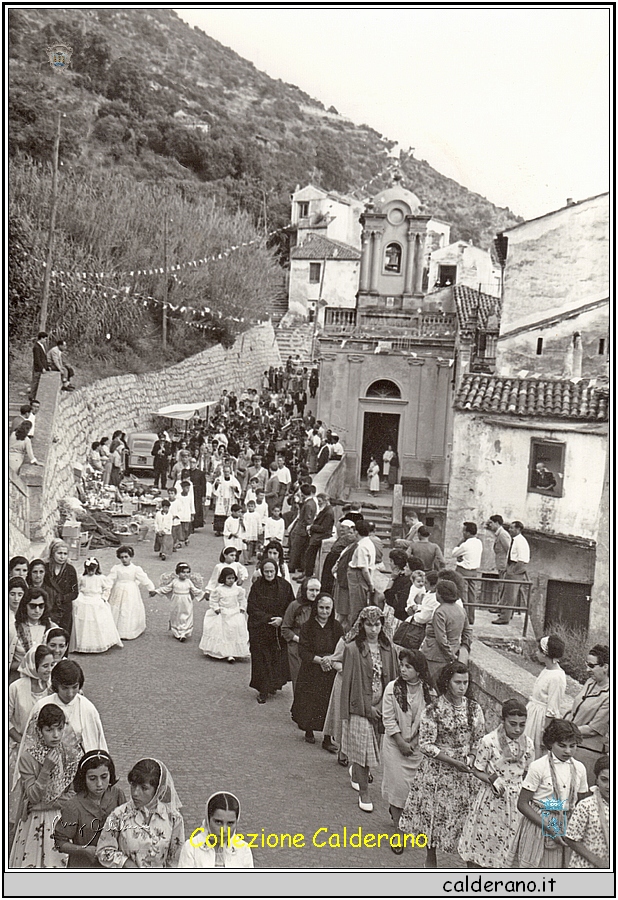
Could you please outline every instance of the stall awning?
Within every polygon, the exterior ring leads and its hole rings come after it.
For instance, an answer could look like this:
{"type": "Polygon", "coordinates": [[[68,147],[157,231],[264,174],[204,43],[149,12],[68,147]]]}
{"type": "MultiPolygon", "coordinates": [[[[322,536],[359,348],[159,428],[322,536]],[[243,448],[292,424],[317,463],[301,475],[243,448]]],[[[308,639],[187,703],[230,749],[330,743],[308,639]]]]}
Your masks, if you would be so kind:
{"type": "Polygon", "coordinates": [[[155,415],[176,420],[190,420],[196,413],[200,413],[217,404],[216,400],[210,401],[199,401],[188,404],[178,404],[166,406],[159,409],[154,413],[155,415]]]}

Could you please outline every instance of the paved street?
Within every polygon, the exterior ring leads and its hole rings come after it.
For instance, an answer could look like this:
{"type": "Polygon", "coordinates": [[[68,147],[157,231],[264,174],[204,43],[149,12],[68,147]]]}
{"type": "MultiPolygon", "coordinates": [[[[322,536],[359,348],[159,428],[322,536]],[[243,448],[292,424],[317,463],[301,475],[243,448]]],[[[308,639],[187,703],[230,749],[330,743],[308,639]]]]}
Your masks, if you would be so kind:
{"type": "MultiPolygon", "coordinates": [[[[374,813],[361,812],[345,771],[318,743],[310,747],[290,718],[291,684],[264,706],[256,704],[256,693],[249,688],[250,662],[232,664],[206,658],[198,648],[206,603],[195,604],[195,630],[192,640],[180,645],[167,629],[169,600],[157,596],[145,598],[148,631],[136,640],[102,654],[75,654],[87,678],[84,692],[99,708],[110,750],[127,793],[126,774],[137,759],[144,755],[160,758],[171,770],[182,804],[187,836],[202,823],[206,798],[215,790],[230,790],[238,795],[242,806],[241,831],[262,834],[304,834],[306,846],[289,849],[255,848],[254,856],[257,867],[398,867],[423,867],[425,851],[408,848],[400,857],[392,853],[384,839],[380,848],[319,848],[312,845],[313,832],[326,827],[317,840],[338,831],[343,845],[343,827],[347,827],[348,837],[362,825],[363,833],[393,833],[387,806],[381,797],[379,772],[373,785],[374,813]]],[[[208,513],[206,527],[192,537],[190,547],[162,563],[152,550],[152,539],[135,545],[135,562],[143,567],[155,583],[182,559],[207,578],[218,559],[222,541],[212,535],[212,513],[208,513]]],[[[114,548],[94,551],[105,574],[116,561],[114,548]]],[[[440,858],[445,866],[463,865],[457,857],[440,858]]]]}

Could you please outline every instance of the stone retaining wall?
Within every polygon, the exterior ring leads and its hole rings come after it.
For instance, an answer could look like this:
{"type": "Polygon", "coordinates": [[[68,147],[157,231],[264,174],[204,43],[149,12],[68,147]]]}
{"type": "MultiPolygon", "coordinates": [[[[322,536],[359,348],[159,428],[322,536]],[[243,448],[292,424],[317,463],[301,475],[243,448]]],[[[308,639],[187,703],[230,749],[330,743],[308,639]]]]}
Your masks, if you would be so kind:
{"type": "Polygon", "coordinates": [[[28,488],[22,479],[9,469],[9,507],[10,511],[9,524],[9,548],[10,556],[21,555],[29,556],[30,540],[30,517],[28,488]]]}
{"type": "MultiPolygon", "coordinates": [[[[471,695],[482,707],[485,715],[486,731],[495,729],[500,721],[502,704],[508,699],[517,699],[526,704],[531,696],[536,679],[535,675],[479,641],[474,641],[469,662],[471,685],[471,695]]],[[[567,694],[562,713],[571,708],[573,698],[581,686],[567,674],[567,694]]]]}
{"type": "Polygon", "coordinates": [[[58,516],[57,504],[60,499],[74,493],[74,466],[84,462],[91,442],[118,429],[128,432],[154,430],[153,411],[165,405],[218,399],[223,389],[240,392],[243,387],[260,389],[262,373],[272,365],[281,366],[281,358],[272,325],[268,323],[256,327],[239,336],[233,346],[227,350],[218,345],[166,369],[142,375],[129,375],[107,378],[70,393],[61,393],[58,373],[43,373],[38,395],[42,405],[37,420],[34,450],[43,467],[27,467],[26,484],[31,478],[39,483],[31,485],[31,540],[49,540],[53,535],[58,516]]]}

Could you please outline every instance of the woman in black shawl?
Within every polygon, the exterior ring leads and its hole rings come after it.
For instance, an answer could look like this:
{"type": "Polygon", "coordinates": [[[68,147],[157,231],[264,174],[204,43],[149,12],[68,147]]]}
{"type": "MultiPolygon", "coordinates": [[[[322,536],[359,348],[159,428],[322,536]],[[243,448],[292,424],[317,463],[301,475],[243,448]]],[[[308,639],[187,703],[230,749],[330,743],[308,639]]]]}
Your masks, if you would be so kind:
{"type": "Polygon", "coordinates": [[[265,703],[268,696],[273,695],[290,680],[287,647],[280,630],[284,614],[290,602],[295,600],[291,585],[277,574],[276,564],[272,560],[266,559],[260,565],[261,575],[251,587],[247,605],[249,639],[251,658],[251,677],[250,686],[258,691],[257,701],[261,704],[265,703]]]}
{"type": "Polygon", "coordinates": [[[206,479],[204,474],[197,466],[197,460],[191,457],[189,469],[183,469],[181,479],[185,479],[190,480],[193,486],[195,512],[192,526],[194,531],[199,528],[204,527],[204,500],[206,492],[206,479]]]}
{"type": "Polygon", "coordinates": [[[45,566],[44,588],[48,598],[50,616],[54,623],[65,630],[70,636],[72,631],[73,617],[72,603],[79,593],[77,573],[75,569],[68,561],[68,545],[60,539],[53,539],[50,545],[49,559],[45,566]]]}
{"type": "MultiPolygon", "coordinates": [[[[332,597],[323,593],[317,599],[308,621],[301,626],[299,647],[301,666],[296,685],[292,714],[292,718],[305,733],[305,742],[315,743],[314,731],[323,731],[324,724],[336,671],[332,665],[331,658],[339,639],[343,634],[342,625],[334,618],[334,603],[332,597]]],[[[322,747],[330,752],[336,752],[337,748],[329,734],[324,734],[322,747]]]]}

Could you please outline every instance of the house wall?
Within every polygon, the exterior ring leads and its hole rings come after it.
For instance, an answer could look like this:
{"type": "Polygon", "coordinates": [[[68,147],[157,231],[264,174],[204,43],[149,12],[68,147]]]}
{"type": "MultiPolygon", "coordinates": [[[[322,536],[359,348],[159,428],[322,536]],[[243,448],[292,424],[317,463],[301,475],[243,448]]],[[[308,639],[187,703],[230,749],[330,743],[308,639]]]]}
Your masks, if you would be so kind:
{"type": "Polygon", "coordinates": [[[499,297],[500,274],[495,271],[488,251],[470,245],[464,242],[457,242],[448,246],[434,251],[431,255],[429,274],[429,289],[431,290],[438,280],[440,265],[457,265],[457,284],[466,285],[473,289],[478,290],[480,284],[480,291],[499,297]]]}
{"type": "Polygon", "coordinates": [[[592,423],[560,423],[548,420],[526,420],[510,422],[505,418],[455,411],[453,423],[453,445],[445,544],[445,556],[460,542],[463,521],[476,521],[484,548],[482,564],[483,571],[495,571],[492,534],[483,527],[490,514],[499,513],[507,521],[518,519],[534,533],[526,535],[531,547],[529,574],[533,583],[532,602],[532,619],[536,632],[543,627],[547,581],[551,579],[589,584],[594,580],[594,546],[599,530],[599,512],[603,494],[607,438],[606,428],[592,423]],[[565,442],[564,492],[561,498],[527,492],[530,443],[532,437],[565,442]],[[589,540],[589,547],[568,539],[568,534],[589,540]]]}
{"type": "Polygon", "coordinates": [[[363,440],[364,412],[375,412],[400,415],[398,453],[401,463],[400,474],[404,477],[429,477],[432,482],[443,483],[448,480],[452,398],[452,370],[445,358],[450,352],[443,347],[419,347],[419,355],[415,357],[396,354],[375,354],[372,349],[352,352],[329,343],[320,342],[321,366],[317,418],[328,422],[341,437],[346,450],[347,483],[356,485],[365,474],[360,472],[363,440]],[[400,389],[402,399],[366,398],[366,392],[370,385],[380,379],[387,379],[396,383],[400,389]]]}
{"type": "Polygon", "coordinates": [[[337,240],[360,249],[361,243],[360,237],[361,229],[359,219],[363,209],[363,202],[357,201],[349,204],[339,201],[334,197],[312,186],[308,186],[292,194],[292,212],[291,221],[293,225],[301,225],[298,232],[298,244],[302,244],[305,236],[312,231],[311,226],[307,229],[302,227],[302,223],[308,219],[300,219],[298,201],[309,201],[309,219],[311,220],[319,214],[333,217],[327,228],[315,231],[324,235],[330,239],[337,240]]]}
{"type": "MultiPolygon", "coordinates": [[[[523,369],[539,374],[565,375],[569,377],[575,374],[580,374],[585,377],[604,376],[608,374],[609,360],[609,303],[546,327],[530,329],[523,333],[511,336],[500,337],[498,341],[498,374],[514,376],[523,369]],[[573,336],[577,331],[581,337],[581,373],[576,372],[573,348],[573,336]],[[543,338],[542,355],[536,355],[538,338],[543,338]],[[604,352],[599,354],[599,342],[602,338],[605,342],[604,352]]],[[[542,312],[536,319],[544,317],[542,312]]]]}
{"type": "Polygon", "coordinates": [[[504,293],[501,326],[501,332],[507,331],[528,315],[539,314],[544,310],[563,306],[608,290],[609,272],[609,194],[605,194],[525,223],[505,232],[509,242],[504,277],[504,293]]]}
{"type": "Polygon", "coordinates": [[[292,313],[307,316],[309,303],[317,303],[320,296],[329,306],[351,308],[355,308],[360,266],[360,260],[314,260],[324,267],[322,284],[309,282],[310,260],[292,258],[290,261],[289,308],[292,313]]]}

